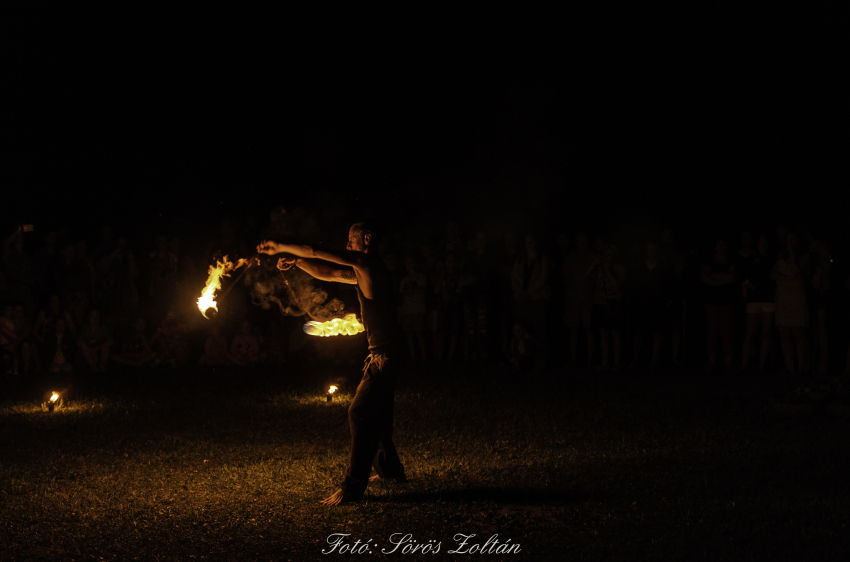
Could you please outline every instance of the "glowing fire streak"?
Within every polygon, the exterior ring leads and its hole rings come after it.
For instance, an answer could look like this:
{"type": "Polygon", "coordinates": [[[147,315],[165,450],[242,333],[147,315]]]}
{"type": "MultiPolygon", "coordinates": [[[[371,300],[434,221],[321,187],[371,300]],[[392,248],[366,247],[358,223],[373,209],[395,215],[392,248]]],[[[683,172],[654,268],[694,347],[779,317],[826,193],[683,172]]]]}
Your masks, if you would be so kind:
{"type": "Polygon", "coordinates": [[[328,394],[333,394],[338,388],[337,386],[333,385],[331,385],[328,391],[328,394]]]}
{"type": "Polygon", "coordinates": [[[308,321],[304,326],[304,332],[310,335],[325,337],[339,335],[354,335],[365,330],[364,326],[357,320],[355,313],[351,313],[342,318],[338,318],[325,322],[308,321]]]}
{"type": "Polygon", "coordinates": [[[228,261],[228,257],[224,256],[222,261],[217,261],[217,266],[210,266],[209,271],[209,276],[201,296],[198,300],[198,307],[206,319],[206,311],[211,308],[218,312],[217,305],[215,298],[215,292],[221,289],[221,278],[229,276],[229,272],[249,263],[250,259],[240,259],[234,264],[228,261]]]}
{"type": "Polygon", "coordinates": [[[59,399],[59,395],[58,394],[54,392],[51,397],[50,400],[51,402],[55,402],[59,399]]]}

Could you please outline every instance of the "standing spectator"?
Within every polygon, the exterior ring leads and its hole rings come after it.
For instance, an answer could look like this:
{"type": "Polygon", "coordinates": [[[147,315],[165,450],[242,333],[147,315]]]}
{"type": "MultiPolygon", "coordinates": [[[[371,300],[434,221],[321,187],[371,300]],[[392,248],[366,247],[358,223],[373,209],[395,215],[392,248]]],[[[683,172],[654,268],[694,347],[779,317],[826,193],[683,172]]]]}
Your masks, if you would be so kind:
{"type": "Polygon", "coordinates": [[[158,235],[155,242],[155,248],[151,251],[148,266],[147,296],[150,300],[151,313],[158,317],[166,311],[171,303],[175,288],[178,262],[178,258],[170,251],[167,237],[163,235],[158,235]]]}
{"type": "Polygon", "coordinates": [[[735,266],[729,258],[725,241],[719,238],[715,242],[715,251],[709,259],[703,266],[701,278],[704,288],[705,309],[707,332],[706,348],[708,361],[706,370],[713,370],[716,366],[716,353],[718,336],[722,341],[725,358],[725,364],[727,369],[731,368],[733,359],[731,318],[733,305],[740,296],[736,282],[736,273],[735,266]]]}
{"type": "Polygon", "coordinates": [[[75,268],[77,267],[75,246],[71,243],[63,244],[61,255],[55,262],[51,272],[53,280],[52,285],[56,293],[66,300],[75,288],[72,285],[75,275],[75,268]]]}
{"type": "Polygon", "coordinates": [[[461,291],[461,269],[462,265],[456,253],[446,253],[443,271],[435,284],[434,291],[439,300],[438,329],[435,339],[435,357],[438,362],[442,361],[444,357],[443,351],[446,338],[448,338],[449,346],[448,354],[445,358],[447,362],[451,362],[454,356],[459,338],[462,332],[462,309],[460,297],[461,291]]]}
{"type": "Polygon", "coordinates": [[[101,323],[100,310],[94,309],[89,312],[88,323],[82,326],[80,330],[77,343],[82,352],[84,358],[92,372],[104,372],[109,358],[113,340],[109,328],[101,323]]]}
{"type": "Polygon", "coordinates": [[[760,335],[759,370],[763,375],[770,350],[771,333],[774,325],[775,307],[775,282],[771,277],[773,266],[773,258],[770,253],[770,236],[763,234],[758,237],[757,250],[749,259],[743,261],[741,275],[743,279],[742,286],[744,299],[746,303],[746,327],[742,355],[742,369],[747,369],[753,352],[753,341],[758,330],[760,335]]]}
{"type": "Polygon", "coordinates": [[[661,247],[662,259],[670,266],[672,274],[670,287],[671,305],[669,309],[668,322],[670,327],[672,362],[673,367],[678,369],[681,365],[680,356],[681,343],[683,335],[685,307],[684,300],[685,289],[684,282],[684,254],[676,242],[672,230],[666,228],[662,233],[661,247]]]}
{"type": "Polygon", "coordinates": [[[29,259],[23,248],[23,228],[19,227],[3,242],[3,255],[4,273],[10,300],[23,304],[27,314],[33,314],[36,305],[35,280],[33,274],[33,270],[29,259]]]}
{"type": "Polygon", "coordinates": [[[548,274],[549,267],[547,258],[538,252],[537,239],[530,234],[525,237],[525,252],[514,264],[511,280],[517,321],[521,323],[532,327],[532,333],[539,346],[538,362],[541,367],[545,365],[547,349],[546,342],[546,332],[547,304],[550,293],[548,274]]]}
{"type": "Polygon", "coordinates": [[[49,373],[68,373],[73,372],[74,348],[73,342],[75,337],[68,330],[66,322],[63,318],[59,317],[54,323],[50,325],[51,331],[44,336],[44,350],[45,348],[44,360],[48,367],[49,373]]]}
{"type": "Polygon", "coordinates": [[[566,283],[565,300],[565,312],[564,321],[569,330],[570,363],[576,364],[580,328],[585,331],[587,346],[588,366],[593,366],[593,332],[591,325],[595,279],[588,276],[588,272],[595,259],[595,255],[589,249],[586,235],[580,232],[575,235],[575,250],[566,257],[564,265],[564,278],[566,283]]]}
{"type": "Polygon", "coordinates": [[[646,248],[646,261],[637,268],[633,277],[630,303],[632,323],[634,327],[633,359],[629,369],[634,369],[639,363],[644,337],[652,335],[652,353],[649,368],[653,370],[657,369],[661,345],[662,333],[669,331],[669,309],[672,303],[670,293],[670,279],[672,275],[668,265],[661,261],[660,247],[654,241],[648,241],[646,248]]]}
{"type": "Polygon", "coordinates": [[[808,311],[804,280],[804,274],[807,270],[809,256],[799,250],[795,234],[789,232],[786,236],[785,246],[781,250],[772,271],[772,278],[776,281],[775,320],[779,330],[786,371],[790,375],[803,371],[806,366],[805,350],[807,345],[804,330],[808,323],[808,311]],[[798,363],[798,370],[794,369],[794,348],[791,341],[793,337],[798,363]]]}
{"type": "Polygon", "coordinates": [[[400,283],[401,303],[399,309],[399,315],[400,323],[406,335],[408,346],[412,359],[426,361],[428,356],[425,340],[424,330],[425,326],[426,298],[428,291],[427,277],[421,272],[419,262],[414,256],[408,256],[405,261],[406,275],[402,278],[400,283]]]}
{"type": "MultiPolygon", "coordinates": [[[[42,246],[32,255],[31,265],[34,283],[34,291],[37,299],[44,294],[49,294],[57,290],[54,284],[54,279],[53,275],[54,267],[57,261],[57,254],[56,250],[57,236],[56,232],[50,231],[45,234],[42,239],[42,246]]],[[[28,310],[28,314],[34,311],[28,310]]]]}
{"type": "Polygon", "coordinates": [[[40,356],[33,332],[33,326],[26,315],[23,304],[16,304],[13,310],[15,327],[15,331],[18,338],[22,361],[25,375],[31,372],[40,372],[41,368],[41,361],[40,356]]]}
{"type": "Polygon", "coordinates": [[[487,358],[489,337],[488,328],[490,321],[489,317],[492,313],[492,277],[494,272],[493,261],[487,246],[486,234],[482,231],[477,231],[475,238],[470,240],[468,254],[464,264],[464,281],[461,296],[463,302],[466,333],[465,346],[465,358],[475,360],[483,360],[487,358]]]}
{"type": "Polygon", "coordinates": [[[609,333],[613,343],[614,353],[612,369],[616,371],[620,369],[621,345],[622,333],[625,326],[625,312],[622,300],[623,296],[622,289],[626,276],[625,268],[617,260],[617,248],[611,244],[596,244],[602,249],[602,254],[594,259],[587,273],[595,279],[595,285],[593,301],[593,323],[599,331],[601,352],[602,358],[597,370],[609,370],[609,333]]]}
{"type": "Polygon", "coordinates": [[[85,292],[88,302],[92,301],[95,290],[96,271],[91,259],[88,255],[87,244],[85,240],[81,240],[77,242],[75,249],[76,264],[72,271],[72,279],[69,281],[71,294],[81,291],[85,292]]]}
{"type": "Polygon", "coordinates": [[[15,321],[15,307],[12,305],[6,305],[0,318],[0,349],[2,349],[6,376],[7,375],[19,376],[19,367],[21,356],[21,340],[17,333],[17,327],[15,321]]]}
{"type": "Polygon", "coordinates": [[[509,355],[509,346],[512,336],[512,321],[515,315],[512,281],[513,268],[519,257],[517,240],[513,233],[505,234],[503,250],[497,259],[498,290],[499,316],[499,331],[501,348],[506,357],[509,355]]]}
{"type": "Polygon", "coordinates": [[[104,312],[104,322],[113,327],[125,327],[136,310],[138,298],[135,281],[139,274],[139,270],[132,252],[124,238],[119,238],[113,251],[98,262],[98,269],[100,273],[101,300],[101,306],[104,312]]]}
{"type": "Polygon", "coordinates": [[[812,280],[812,307],[814,314],[814,337],[818,343],[816,348],[818,352],[818,362],[817,373],[821,376],[826,375],[827,367],[828,338],[827,329],[827,317],[832,308],[831,297],[831,288],[833,284],[831,279],[832,269],[832,258],[825,243],[818,241],[813,244],[815,264],[812,280]]]}

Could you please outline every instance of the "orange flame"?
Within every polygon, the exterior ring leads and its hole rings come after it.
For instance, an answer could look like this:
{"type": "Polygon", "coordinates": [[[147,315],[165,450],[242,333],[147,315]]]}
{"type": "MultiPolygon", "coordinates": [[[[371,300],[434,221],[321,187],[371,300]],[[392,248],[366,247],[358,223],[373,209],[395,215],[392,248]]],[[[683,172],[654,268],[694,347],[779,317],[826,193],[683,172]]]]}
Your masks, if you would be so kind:
{"type": "Polygon", "coordinates": [[[198,307],[206,319],[206,311],[211,308],[218,312],[217,305],[215,298],[215,292],[221,289],[221,278],[229,276],[229,272],[250,263],[252,259],[240,259],[234,264],[228,261],[228,256],[224,256],[222,261],[217,261],[217,266],[210,266],[209,271],[209,276],[201,296],[198,300],[198,307]]]}
{"type": "Polygon", "coordinates": [[[50,400],[51,402],[55,402],[59,399],[59,395],[57,393],[53,392],[51,397],[50,400]]]}
{"type": "Polygon", "coordinates": [[[337,386],[333,385],[331,385],[328,391],[328,394],[333,394],[338,388],[337,386]]]}
{"type": "Polygon", "coordinates": [[[338,318],[325,322],[307,321],[304,327],[304,332],[310,335],[325,337],[339,335],[354,335],[365,330],[364,326],[358,321],[354,313],[350,313],[343,318],[338,318]]]}

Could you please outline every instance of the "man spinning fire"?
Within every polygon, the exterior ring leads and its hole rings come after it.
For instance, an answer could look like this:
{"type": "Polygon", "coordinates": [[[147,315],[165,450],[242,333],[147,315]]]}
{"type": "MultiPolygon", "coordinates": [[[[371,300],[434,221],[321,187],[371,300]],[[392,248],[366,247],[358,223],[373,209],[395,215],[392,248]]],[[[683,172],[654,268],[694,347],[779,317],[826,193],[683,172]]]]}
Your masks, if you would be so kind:
{"type": "Polygon", "coordinates": [[[396,343],[397,333],[396,314],[390,274],[380,257],[376,255],[377,244],[373,225],[361,221],[350,228],[346,251],[334,251],[303,245],[282,244],[272,241],[264,241],[257,248],[258,252],[270,255],[282,253],[288,255],[279,259],[277,267],[283,271],[295,266],[317,279],[355,285],[361,308],[361,322],[365,328],[370,355],[366,359],[362,378],[348,412],[352,441],[349,466],[338,490],[320,503],[330,506],[361,500],[369,481],[382,479],[406,482],[404,470],[392,439],[394,394],[400,366],[396,343]],[[369,477],[373,466],[378,476],[369,477]]]}

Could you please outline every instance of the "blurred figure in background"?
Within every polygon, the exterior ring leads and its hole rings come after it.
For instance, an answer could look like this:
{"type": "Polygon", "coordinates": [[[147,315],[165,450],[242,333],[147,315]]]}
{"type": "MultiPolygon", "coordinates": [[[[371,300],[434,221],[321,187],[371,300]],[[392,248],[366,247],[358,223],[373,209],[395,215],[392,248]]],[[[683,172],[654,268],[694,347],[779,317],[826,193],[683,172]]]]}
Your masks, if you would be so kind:
{"type": "Polygon", "coordinates": [[[534,235],[527,234],[524,241],[525,251],[514,264],[511,280],[514,298],[516,321],[531,327],[533,335],[539,346],[538,361],[540,367],[545,366],[546,356],[546,337],[547,304],[550,294],[548,274],[549,268],[547,257],[538,252],[537,241],[534,235]]]}
{"type": "Polygon", "coordinates": [[[519,257],[517,240],[513,233],[506,233],[503,248],[496,260],[498,283],[497,290],[498,294],[499,334],[500,345],[505,357],[509,357],[510,343],[513,336],[512,329],[512,321],[515,315],[512,282],[513,268],[519,257]]]}
{"type": "Polygon", "coordinates": [[[240,325],[240,332],[233,338],[227,358],[231,364],[239,366],[252,366],[257,364],[261,359],[259,339],[254,335],[251,323],[247,321],[243,321],[240,325]]]}
{"type": "Polygon", "coordinates": [[[771,277],[774,261],[769,249],[770,237],[763,233],[758,239],[756,252],[742,262],[742,292],[746,305],[745,334],[742,353],[742,369],[746,370],[753,355],[753,342],[758,331],[760,342],[758,368],[760,373],[764,374],[770,350],[771,333],[774,325],[775,309],[775,282],[771,277]]]}
{"type": "Polygon", "coordinates": [[[35,282],[32,265],[23,247],[24,232],[20,225],[13,233],[4,240],[3,247],[3,270],[7,287],[8,299],[13,302],[17,302],[23,305],[27,314],[35,314],[36,301],[35,282]]]}
{"type": "Polygon", "coordinates": [[[827,325],[828,317],[832,314],[831,287],[835,284],[831,278],[832,272],[832,258],[826,244],[821,241],[817,241],[813,244],[814,262],[814,271],[812,277],[812,297],[811,301],[813,314],[813,338],[817,344],[813,348],[813,352],[817,352],[817,374],[824,377],[827,372],[828,340],[827,325]]]}
{"type": "Polygon", "coordinates": [[[100,276],[100,306],[103,311],[103,322],[113,328],[118,327],[122,328],[127,326],[135,313],[138,303],[138,294],[136,289],[135,280],[140,273],[132,251],[125,238],[118,238],[113,251],[99,261],[97,266],[100,276]]]}
{"type": "Polygon", "coordinates": [[[704,294],[707,335],[706,343],[707,355],[707,363],[706,370],[712,370],[716,368],[717,337],[721,339],[725,357],[725,365],[727,369],[732,367],[733,358],[732,335],[732,309],[739,296],[734,263],[729,258],[725,241],[719,238],[715,242],[714,252],[702,268],[701,278],[704,289],[704,294]]]}
{"type": "Polygon", "coordinates": [[[199,365],[208,366],[219,366],[227,364],[228,348],[227,338],[221,332],[218,322],[213,322],[211,328],[211,333],[206,340],[204,346],[204,352],[199,361],[199,365]]]}
{"type": "Polygon", "coordinates": [[[144,334],[146,325],[144,318],[139,317],[134,320],[130,330],[124,335],[119,354],[113,354],[114,361],[120,364],[136,367],[148,365],[155,366],[159,365],[161,359],[159,355],[152,350],[146,337],[144,334]]]}
{"type": "Polygon", "coordinates": [[[646,259],[631,277],[631,314],[634,337],[633,342],[633,359],[629,369],[634,369],[639,363],[644,338],[652,336],[652,352],[649,366],[651,370],[657,370],[661,346],[662,334],[669,332],[669,309],[671,305],[670,285],[672,273],[667,265],[662,260],[659,246],[653,241],[649,241],[646,246],[646,259]]]}
{"type": "Polygon", "coordinates": [[[445,255],[444,267],[433,290],[439,299],[438,328],[435,339],[435,357],[438,362],[444,359],[449,363],[453,360],[458,341],[462,333],[463,323],[463,312],[460,297],[462,288],[461,283],[461,269],[462,265],[456,253],[451,252],[445,255]],[[449,346],[448,354],[444,355],[444,346],[447,338],[449,346]]]}
{"type": "Polygon", "coordinates": [[[600,334],[601,362],[598,366],[597,370],[606,370],[610,368],[616,371],[620,369],[622,334],[625,328],[625,314],[622,291],[626,276],[625,268],[617,260],[617,248],[611,244],[605,244],[599,239],[596,244],[601,250],[601,255],[596,257],[592,263],[587,273],[595,280],[595,285],[593,301],[593,323],[600,334]],[[609,333],[613,344],[613,364],[609,364],[610,349],[609,344],[609,333]]]}
{"type": "Polygon", "coordinates": [[[776,282],[775,311],[775,321],[779,331],[786,371],[790,375],[804,371],[806,367],[806,346],[805,329],[808,323],[808,311],[804,280],[804,276],[808,271],[808,255],[800,251],[795,234],[788,233],[772,271],[772,277],[776,282]],[[794,365],[794,351],[796,347],[797,370],[794,365]],[[792,336],[795,343],[792,347],[792,336]]]}
{"type": "Polygon", "coordinates": [[[661,246],[662,259],[670,266],[672,275],[670,289],[671,305],[668,312],[668,323],[670,327],[672,363],[673,369],[678,368],[682,365],[680,349],[683,336],[685,311],[684,298],[685,291],[683,274],[684,270],[684,254],[676,242],[672,230],[666,229],[662,231],[661,246]]]}
{"type": "Polygon", "coordinates": [[[38,341],[43,343],[47,341],[46,339],[56,333],[55,324],[60,319],[65,322],[65,329],[71,338],[76,338],[76,326],[69,312],[62,307],[62,303],[58,294],[52,294],[48,302],[48,306],[41,310],[38,315],[33,330],[34,335],[38,341]]]}
{"type": "Polygon", "coordinates": [[[186,365],[188,363],[189,349],[187,338],[187,328],[186,324],[180,321],[177,314],[174,310],[169,310],[161,322],[160,326],[150,341],[151,348],[158,352],[161,357],[173,368],[186,365]]]}
{"type": "Polygon", "coordinates": [[[595,255],[589,250],[587,236],[582,232],[575,234],[575,250],[566,256],[564,265],[565,293],[565,309],[564,322],[569,330],[569,338],[570,360],[572,364],[576,363],[580,329],[584,329],[587,345],[588,366],[593,366],[593,332],[591,325],[593,306],[594,280],[588,274],[595,259],[595,255]]]}
{"type": "Polygon", "coordinates": [[[399,307],[399,318],[401,326],[405,333],[412,360],[426,361],[428,355],[424,332],[425,328],[426,300],[428,292],[428,285],[426,276],[421,271],[419,261],[413,256],[408,256],[405,261],[406,275],[402,278],[400,283],[401,303],[399,307]]]}
{"type": "Polygon", "coordinates": [[[100,310],[94,309],[89,312],[88,323],[84,324],[79,332],[77,343],[82,352],[83,357],[92,372],[105,372],[107,362],[108,362],[113,341],[110,329],[101,323],[100,310]]]}
{"type": "Polygon", "coordinates": [[[515,323],[513,330],[513,337],[510,344],[510,351],[509,358],[510,364],[523,373],[528,373],[534,370],[536,364],[538,364],[536,357],[539,347],[534,337],[526,331],[525,326],[521,323],[515,323]]]}
{"type": "Polygon", "coordinates": [[[41,371],[41,360],[37,345],[33,331],[33,326],[26,315],[24,306],[21,304],[16,304],[13,308],[13,319],[15,326],[15,332],[19,342],[19,347],[21,355],[21,362],[23,366],[23,373],[26,374],[33,372],[37,373],[41,371]]]}
{"type": "Polygon", "coordinates": [[[43,357],[49,373],[70,373],[74,371],[73,365],[74,357],[74,337],[67,328],[66,321],[60,317],[50,325],[50,331],[44,335],[44,341],[43,348],[45,352],[43,357]]]}

